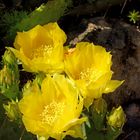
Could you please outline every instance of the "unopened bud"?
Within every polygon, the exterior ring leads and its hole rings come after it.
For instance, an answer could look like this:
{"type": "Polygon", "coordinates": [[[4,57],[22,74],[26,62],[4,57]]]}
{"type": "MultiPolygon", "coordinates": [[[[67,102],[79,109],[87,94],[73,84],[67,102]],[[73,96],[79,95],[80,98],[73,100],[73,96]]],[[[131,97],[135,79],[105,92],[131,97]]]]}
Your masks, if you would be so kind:
{"type": "Polygon", "coordinates": [[[16,101],[17,102],[14,101],[10,101],[12,102],[8,102],[7,106],[5,103],[3,106],[5,110],[5,112],[8,117],[8,118],[12,121],[20,120],[18,119],[22,117],[21,116],[18,106],[18,102],[16,101]]]}
{"type": "Polygon", "coordinates": [[[4,54],[2,60],[3,58],[3,62],[4,66],[2,70],[0,70],[0,92],[8,98],[11,99],[16,99],[18,95],[19,91],[19,74],[18,65],[16,59],[14,55],[10,50],[6,50],[4,54]]]}
{"type": "Polygon", "coordinates": [[[102,98],[98,98],[100,99],[97,99],[94,101],[92,106],[91,107],[92,116],[95,127],[97,130],[102,130],[104,127],[104,121],[107,111],[107,105],[106,101],[102,98]]]}
{"type": "Polygon", "coordinates": [[[107,118],[108,125],[112,126],[114,128],[122,128],[124,124],[126,121],[126,116],[121,106],[120,106],[117,108],[112,110],[110,114],[107,118]]]}

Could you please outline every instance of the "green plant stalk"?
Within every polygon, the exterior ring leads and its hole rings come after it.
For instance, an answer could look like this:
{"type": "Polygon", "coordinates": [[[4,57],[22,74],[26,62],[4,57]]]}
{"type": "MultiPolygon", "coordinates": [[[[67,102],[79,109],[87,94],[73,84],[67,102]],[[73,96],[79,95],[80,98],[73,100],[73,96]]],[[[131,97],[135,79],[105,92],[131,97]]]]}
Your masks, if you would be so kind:
{"type": "Polygon", "coordinates": [[[89,134],[87,136],[87,140],[94,140],[92,139],[97,140],[105,140],[105,136],[104,133],[95,129],[93,129],[93,131],[89,134]]]}
{"type": "Polygon", "coordinates": [[[122,133],[122,129],[120,128],[114,128],[110,126],[108,126],[107,131],[107,133],[105,135],[105,140],[114,140],[122,133]]]}

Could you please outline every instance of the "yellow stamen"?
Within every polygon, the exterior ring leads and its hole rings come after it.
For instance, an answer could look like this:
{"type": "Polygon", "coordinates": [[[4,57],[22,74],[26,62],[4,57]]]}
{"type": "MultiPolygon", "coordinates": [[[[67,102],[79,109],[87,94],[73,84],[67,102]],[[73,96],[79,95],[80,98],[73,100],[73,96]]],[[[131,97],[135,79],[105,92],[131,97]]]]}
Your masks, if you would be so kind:
{"type": "Polygon", "coordinates": [[[48,56],[49,55],[52,53],[53,47],[50,45],[41,45],[41,47],[34,49],[31,55],[31,58],[35,58],[48,56]]]}
{"type": "Polygon", "coordinates": [[[82,79],[89,80],[92,70],[91,68],[87,68],[87,69],[80,72],[80,79],[82,79]]]}
{"type": "Polygon", "coordinates": [[[62,102],[58,103],[54,101],[48,105],[45,106],[43,111],[40,115],[42,118],[42,122],[45,123],[50,124],[48,125],[53,125],[53,124],[59,117],[63,112],[65,104],[64,106],[64,102],[62,102]]]}
{"type": "Polygon", "coordinates": [[[94,69],[91,67],[92,68],[88,68],[80,72],[80,74],[79,79],[86,80],[87,84],[90,84],[90,82],[94,82],[95,81],[101,76],[102,72],[96,69],[94,69]]]}

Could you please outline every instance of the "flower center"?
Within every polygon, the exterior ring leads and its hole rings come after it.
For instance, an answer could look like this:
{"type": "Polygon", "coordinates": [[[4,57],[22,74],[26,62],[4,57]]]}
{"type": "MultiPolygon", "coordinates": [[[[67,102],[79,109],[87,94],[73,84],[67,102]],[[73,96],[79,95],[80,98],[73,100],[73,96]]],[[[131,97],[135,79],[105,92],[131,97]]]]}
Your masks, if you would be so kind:
{"type": "Polygon", "coordinates": [[[31,55],[31,59],[32,58],[44,57],[47,56],[51,54],[53,49],[52,45],[42,45],[38,48],[34,49],[31,55]]]}
{"type": "Polygon", "coordinates": [[[84,70],[80,72],[80,77],[78,78],[83,79],[85,79],[83,80],[89,81],[92,73],[93,72],[92,68],[86,68],[88,69],[84,69],[84,70]]]}
{"type": "Polygon", "coordinates": [[[64,106],[64,102],[62,102],[58,103],[54,101],[48,105],[45,106],[43,111],[40,115],[42,119],[42,122],[45,123],[50,124],[48,125],[53,125],[55,121],[59,118],[60,115],[62,115],[64,108],[65,104],[64,106]]]}
{"type": "Polygon", "coordinates": [[[88,83],[86,84],[90,84],[90,82],[94,82],[99,78],[100,78],[103,73],[102,71],[98,69],[94,69],[93,67],[89,68],[88,68],[80,72],[79,80],[80,79],[84,80],[88,83]]]}

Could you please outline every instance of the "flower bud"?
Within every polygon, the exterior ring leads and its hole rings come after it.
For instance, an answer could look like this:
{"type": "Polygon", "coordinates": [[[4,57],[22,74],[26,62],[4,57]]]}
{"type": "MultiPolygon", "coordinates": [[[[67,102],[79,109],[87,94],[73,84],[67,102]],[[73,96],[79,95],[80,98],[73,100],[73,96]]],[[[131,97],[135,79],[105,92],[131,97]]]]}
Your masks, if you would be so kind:
{"type": "Polygon", "coordinates": [[[107,118],[107,121],[108,125],[112,126],[114,128],[122,128],[124,124],[126,121],[126,116],[121,106],[120,106],[117,108],[112,110],[110,114],[107,118]]]}
{"type": "Polygon", "coordinates": [[[97,130],[102,130],[104,127],[104,120],[106,115],[107,109],[107,104],[105,100],[102,98],[98,98],[100,99],[97,99],[94,101],[92,106],[91,107],[92,116],[95,127],[97,130]]]}
{"type": "Polygon", "coordinates": [[[2,70],[0,70],[0,92],[8,98],[11,99],[16,99],[18,95],[19,91],[19,74],[18,65],[16,59],[14,55],[11,51],[7,50],[6,50],[4,55],[3,56],[3,62],[4,66],[2,70]]]}
{"type": "Polygon", "coordinates": [[[3,106],[5,110],[5,112],[8,117],[11,121],[15,121],[14,120],[16,121],[17,119],[18,121],[21,116],[21,114],[18,107],[18,103],[16,100],[16,102],[12,100],[10,103],[9,101],[7,105],[5,104],[3,104],[3,106]]]}

